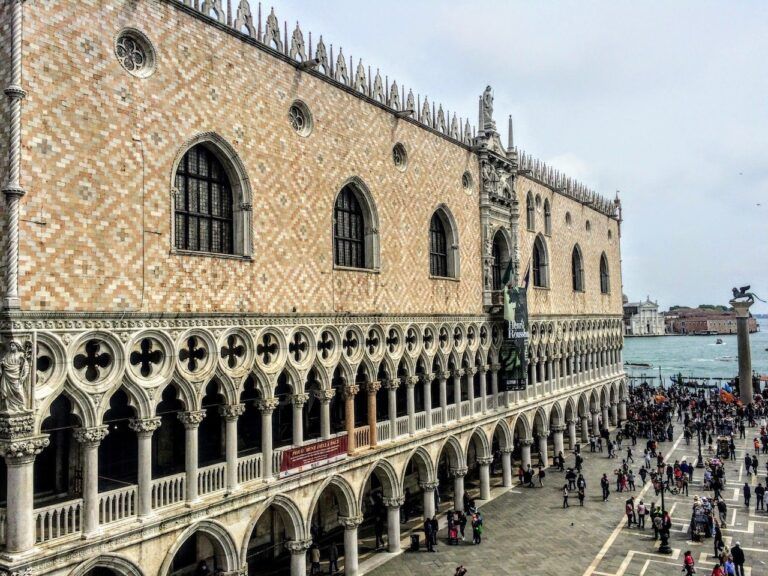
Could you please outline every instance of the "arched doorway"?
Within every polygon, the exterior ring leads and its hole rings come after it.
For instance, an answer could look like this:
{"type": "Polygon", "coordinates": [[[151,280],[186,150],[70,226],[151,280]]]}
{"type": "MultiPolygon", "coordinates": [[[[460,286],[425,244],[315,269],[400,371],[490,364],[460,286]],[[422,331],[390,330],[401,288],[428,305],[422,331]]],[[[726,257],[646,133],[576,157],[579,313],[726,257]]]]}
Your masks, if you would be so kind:
{"type": "Polygon", "coordinates": [[[356,573],[358,562],[358,541],[359,511],[352,488],[347,481],[337,475],[328,480],[316,496],[310,508],[310,529],[312,542],[320,548],[322,558],[324,562],[329,562],[331,558],[337,558],[337,567],[343,567],[348,574],[356,573]]]}
{"type": "Polygon", "coordinates": [[[237,569],[239,562],[235,545],[228,533],[221,525],[208,521],[204,521],[187,529],[172,548],[159,573],[162,576],[189,576],[197,573],[207,568],[208,572],[213,575],[218,571],[227,572],[237,569]]]}
{"type": "Polygon", "coordinates": [[[463,510],[464,484],[464,477],[467,472],[466,460],[463,449],[457,439],[451,435],[443,446],[437,460],[437,467],[438,497],[441,502],[451,502],[455,510],[463,510]]]}
{"type": "Polygon", "coordinates": [[[303,539],[303,528],[301,520],[301,514],[296,506],[290,499],[281,496],[274,499],[264,510],[260,512],[250,531],[246,548],[245,559],[248,569],[248,576],[255,576],[263,574],[286,574],[291,573],[292,553],[290,542],[295,542],[303,539]]]}
{"type": "Polygon", "coordinates": [[[413,515],[411,511],[412,501],[406,505],[399,491],[399,483],[395,471],[387,461],[381,460],[372,469],[361,491],[360,508],[362,512],[363,520],[359,536],[360,552],[365,552],[385,549],[385,544],[390,553],[400,550],[400,520],[407,522],[413,515]],[[383,534],[388,535],[385,543],[383,534]]]}

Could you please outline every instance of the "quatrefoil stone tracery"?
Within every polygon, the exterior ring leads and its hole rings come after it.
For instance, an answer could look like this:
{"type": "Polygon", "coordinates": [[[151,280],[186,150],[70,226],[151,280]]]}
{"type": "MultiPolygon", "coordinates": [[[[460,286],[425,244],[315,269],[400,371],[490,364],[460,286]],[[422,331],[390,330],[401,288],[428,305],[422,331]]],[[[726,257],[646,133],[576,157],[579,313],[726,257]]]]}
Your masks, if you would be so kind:
{"type": "Polygon", "coordinates": [[[333,339],[331,335],[328,331],[323,331],[320,340],[317,345],[318,352],[323,359],[328,359],[333,353],[334,347],[334,343],[333,339]]]}
{"type": "Polygon", "coordinates": [[[272,334],[267,333],[262,336],[261,342],[257,345],[256,352],[265,366],[269,364],[276,359],[279,351],[278,343],[272,334]]]}
{"type": "Polygon", "coordinates": [[[220,348],[220,356],[226,363],[228,368],[232,370],[240,366],[244,360],[246,355],[246,347],[241,337],[231,333],[227,338],[226,343],[220,348]]]}
{"type": "Polygon", "coordinates": [[[151,338],[144,338],[140,341],[138,350],[134,350],[130,355],[129,360],[132,366],[138,367],[139,372],[143,378],[149,378],[158,367],[162,364],[164,357],[163,352],[151,338]]]}
{"type": "Polygon", "coordinates": [[[207,352],[204,346],[202,346],[199,338],[195,336],[190,336],[186,342],[186,346],[179,351],[179,358],[181,362],[187,364],[187,370],[192,373],[195,372],[201,368],[203,361],[207,356],[207,352]]]}
{"type": "Polygon", "coordinates": [[[76,370],[80,371],[87,381],[93,383],[103,378],[107,369],[112,365],[113,358],[111,354],[102,350],[103,342],[99,340],[93,339],[87,341],[84,346],[83,352],[76,355],[73,360],[73,364],[76,370]]]}

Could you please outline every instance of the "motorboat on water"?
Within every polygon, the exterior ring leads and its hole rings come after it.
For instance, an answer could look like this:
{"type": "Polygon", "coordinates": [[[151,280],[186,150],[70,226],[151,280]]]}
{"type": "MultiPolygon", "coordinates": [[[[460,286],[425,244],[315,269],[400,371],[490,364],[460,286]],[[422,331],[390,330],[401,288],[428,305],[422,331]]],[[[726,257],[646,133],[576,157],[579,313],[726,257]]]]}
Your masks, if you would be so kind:
{"type": "Polygon", "coordinates": [[[721,338],[717,338],[716,340],[716,344],[719,345],[725,344],[721,338]]]}

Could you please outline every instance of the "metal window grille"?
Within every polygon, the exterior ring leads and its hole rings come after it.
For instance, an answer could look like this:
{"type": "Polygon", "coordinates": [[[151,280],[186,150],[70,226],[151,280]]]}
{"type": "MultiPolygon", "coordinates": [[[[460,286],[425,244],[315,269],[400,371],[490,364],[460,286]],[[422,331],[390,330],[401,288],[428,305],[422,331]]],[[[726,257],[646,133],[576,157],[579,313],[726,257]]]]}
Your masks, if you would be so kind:
{"type": "Polygon", "coordinates": [[[354,193],[349,187],[344,187],[337,197],[334,212],[334,256],[336,265],[360,268],[364,268],[366,264],[365,257],[365,236],[363,211],[354,193]]]}
{"type": "Polygon", "coordinates": [[[437,213],[432,216],[430,227],[430,273],[432,276],[447,277],[448,273],[447,241],[443,223],[437,213]]]}

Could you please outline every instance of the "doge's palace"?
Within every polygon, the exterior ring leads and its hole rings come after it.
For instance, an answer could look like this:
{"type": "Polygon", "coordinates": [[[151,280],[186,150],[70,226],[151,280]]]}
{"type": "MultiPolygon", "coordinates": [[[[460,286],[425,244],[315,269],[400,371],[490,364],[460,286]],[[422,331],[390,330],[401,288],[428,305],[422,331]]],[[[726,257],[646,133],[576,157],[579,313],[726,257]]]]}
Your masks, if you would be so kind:
{"type": "Polygon", "coordinates": [[[305,575],[309,546],[337,547],[345,575],[358,575],[360,559],[373,553],[365,543],[383,514],[388,551],[398,551],[402,517],[429,517],[469,494],[487,501],[492,486],[512,487],[513,469],[543,462],[625,417],[627,390],[622,359],[621,206],[516,147],[510,117],[503,142],[491,87],[478,86],[478,109],[463,117],[369,66],[326,38],[278,20],[275,10],[244,0],[3,0],[0,4],[0,79],[6,98],[0,110],[0,183],[4,195],[0,335],[0,569],[23,576],[182,576],[205,564],[211,573],[305,575]],[[505,337],[502,309],[506,279],[527,294],[527,380],[519,390],[505,389],[500,354],[505,337]]]}

